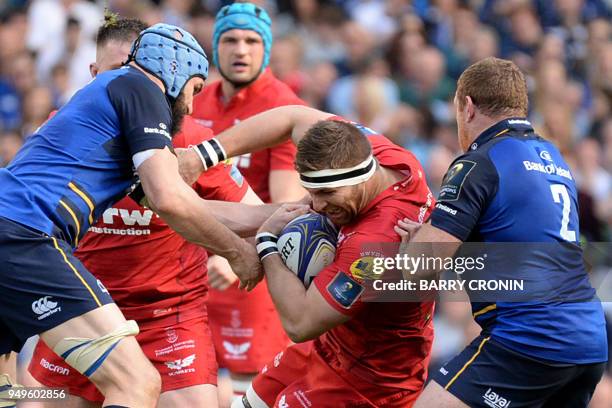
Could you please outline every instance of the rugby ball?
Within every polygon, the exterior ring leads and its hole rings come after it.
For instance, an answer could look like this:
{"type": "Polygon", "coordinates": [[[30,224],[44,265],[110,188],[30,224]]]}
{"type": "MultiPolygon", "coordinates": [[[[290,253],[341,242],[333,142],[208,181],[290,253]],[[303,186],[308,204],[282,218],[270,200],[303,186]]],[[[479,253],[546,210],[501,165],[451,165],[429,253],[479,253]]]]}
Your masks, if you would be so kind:
{"type": "Polygon", "coordinates": [[[313,279],[320,271],[333,262],[336,250],[338,231],[331,221],[325,216],[314,213],[309,213],[296,218],[287,224],[281,232],[277,244],[280,256],[285,264],[304,284],[308,288],[313,279]]]}

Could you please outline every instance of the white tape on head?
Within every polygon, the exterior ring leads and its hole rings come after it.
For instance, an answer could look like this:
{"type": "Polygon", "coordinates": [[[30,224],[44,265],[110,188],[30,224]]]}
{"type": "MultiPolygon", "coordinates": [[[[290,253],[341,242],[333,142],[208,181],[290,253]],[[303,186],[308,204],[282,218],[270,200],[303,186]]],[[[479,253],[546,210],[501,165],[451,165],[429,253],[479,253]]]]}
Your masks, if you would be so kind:
{"type": "Polygon", "coordinates": [[[327,169],[315,171],[311,171],[300,173],[300,181],[302,186],[306,188],[331,188],[355,185],[366,181],[372,177],[376,170],[376,162],[373,156],[369,155],[364,161],[350,168],[334,169],[327,169]]]}

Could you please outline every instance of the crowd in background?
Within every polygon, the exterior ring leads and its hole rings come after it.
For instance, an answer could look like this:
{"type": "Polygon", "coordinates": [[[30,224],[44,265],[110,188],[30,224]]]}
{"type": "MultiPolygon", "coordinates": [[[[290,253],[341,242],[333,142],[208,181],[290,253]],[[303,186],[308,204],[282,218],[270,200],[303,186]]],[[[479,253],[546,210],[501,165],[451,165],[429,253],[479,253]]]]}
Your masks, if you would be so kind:
{"type": "MultiPolygon", "coordinates": [[[[274,43],[270,68],[310,105],[352,119],[377,130],[413,152],[424,165],[430,185],[435,194],[452,159],[458,154],[453,99],[457,78],[469,64],[491,55],[514,60],[527,76],[530,98],[530,119],[538,132],[558,145],[571,166],[579,188],[581,235],[588,241],[611,241],[612,213],[612,0],[279,0],[257,1],[273,15],[274,43]]],[[[161,21],[182,26],[193,32],[210,56],[214,13],[227,2],[216,0],[0,0],[0,166],[7,164],[25,140],[45,120],[51,110],[61,107],[71,95],[90,80],[88,64],[95,60],[95,35],[105,7],[125,17],[137,17],[151,24],[161,21]]],[[[461,348],[477,329],[466,323],[471,320],[466,303],[441,303],[436,328],[444,340],[436,342],[435,358],[443,359],[461,348]]],[[[212,69],[211,81],[219,75],[212,69]]]]}

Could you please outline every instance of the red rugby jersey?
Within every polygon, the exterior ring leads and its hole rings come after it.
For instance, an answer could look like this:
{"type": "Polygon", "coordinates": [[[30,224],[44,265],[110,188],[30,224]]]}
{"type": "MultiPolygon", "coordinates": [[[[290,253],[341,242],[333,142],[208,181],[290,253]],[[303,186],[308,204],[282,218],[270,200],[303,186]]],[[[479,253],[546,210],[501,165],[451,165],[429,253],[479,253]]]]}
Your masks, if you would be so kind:
{"type": "MultiPolygon", "coordinates": [[[[189,243],[168,227],[165,222],[149,209],[140,206],[131,199],[126,197],[104,212],[103,216],[92,226],[80,244],[75,254],[94,275],[101,280],[128,319],[137,319],[141,325],[163,326],[202,315],[205,311],[204,304],[208,290],[206,279],[206,251],[200,247],[189,243]]],[[[240,201],[246,193],[249,185],[231,165],[221,164],[204,173],[195,184],[194,188],[202,198],[232,201],[240,201]]],[[[190,117],[185,117],[181,133],[177,134],[173,140],[174,147],[185,147],[213,137],[212,131],[199,125],[190,117]]]]}
{"type": "Polygon", "coordinates": [[[420,391],[427,376],[427,368],[433,337],[433,303],[381,303],[363,302],[354,285],[362,282],[368,265],[372,266],[372,257],[395,255],[377,252],[375,243],[387,243],[400,242],[400,238],[393,228],[399,219],[407,217],[413,220],[426,221],[434,205],[434,198],[427,185],[421,165],[411,153],[365,127],[359,126],[362,132],[368,136],[375,156],[381,166],[404,173],[406,178],[390,187],[371,201],[352,223],[341,228],[334,262],[318,274],[314,280],[315,286],[330,305],[338,311],[352,317],[349,321],[328,331],[315,340],[315,348],[331,366],[367,396],[375,399],[386,392],[380,387],[420,391]]]}
{"type": "MultiPolygon", "coordinates": [[[[221,81],[215,82],[205,87],[194,99],[194,110],[193,115],[199,123],[212,129],[216,135],[230,127],[256,114],[276,107],[288,105],[301,105],[305,104],[288,86],[276,78],[268,67],[258,79],[248,86],[240,90],[227,104],[223,104],[221,81]]],[[[296,149],[290,140],[275,147],[261,150],[235,158],[237,166],[257,195],[265,202],[270,202],[270,197],[268,185],[269,174],[271,170],[281,170],[294,169],[294,164],[296,149]]]]}

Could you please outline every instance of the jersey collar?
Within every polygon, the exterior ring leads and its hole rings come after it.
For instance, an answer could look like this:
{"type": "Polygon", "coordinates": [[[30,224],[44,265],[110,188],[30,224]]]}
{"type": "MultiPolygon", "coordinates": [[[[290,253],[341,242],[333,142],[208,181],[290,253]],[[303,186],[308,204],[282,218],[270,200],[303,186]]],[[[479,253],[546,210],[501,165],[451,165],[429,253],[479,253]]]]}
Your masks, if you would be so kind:
{"type": "Polygon", "coordinates": [[[470,146],[469,150],[472,151],[478,149],[478,147],[484,144],[495,137],[505,134],[512,131],[516,131],[522,133],[530,133],[534,131],[530,122],[525,117],[515,117],[502,120],[493,125],[481,133],[470,146]]]}

